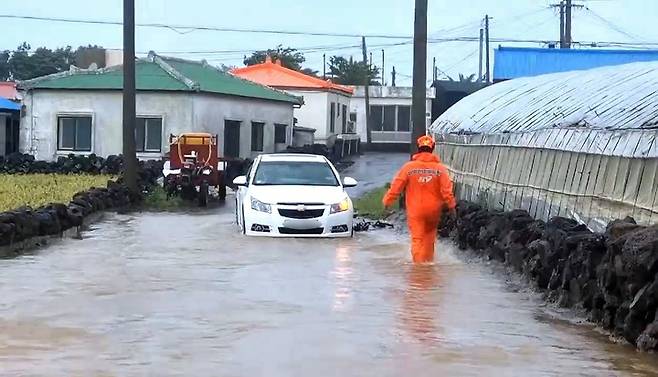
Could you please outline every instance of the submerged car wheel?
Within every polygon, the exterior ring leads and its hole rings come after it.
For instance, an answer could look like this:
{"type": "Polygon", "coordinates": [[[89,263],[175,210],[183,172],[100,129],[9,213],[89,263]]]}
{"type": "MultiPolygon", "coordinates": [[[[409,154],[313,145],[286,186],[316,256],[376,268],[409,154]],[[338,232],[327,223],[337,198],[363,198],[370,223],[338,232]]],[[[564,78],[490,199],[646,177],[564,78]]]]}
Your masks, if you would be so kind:
{"type": "Polygon", "coordinates": [[[242,230],[242,234],[245,235],[246,235],[246,222],[244,214],[244,207],[242,207],[241,211],[242,223],[242,227],[241,225],[242,230]]]}

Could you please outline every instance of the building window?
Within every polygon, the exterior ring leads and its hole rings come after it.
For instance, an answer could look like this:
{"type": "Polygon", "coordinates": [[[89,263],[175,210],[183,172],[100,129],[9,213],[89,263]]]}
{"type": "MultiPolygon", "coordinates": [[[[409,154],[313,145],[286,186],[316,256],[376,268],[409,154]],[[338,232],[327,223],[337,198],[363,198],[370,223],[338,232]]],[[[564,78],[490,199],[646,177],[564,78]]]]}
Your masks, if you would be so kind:
{"type": "Polygon", "coordinates": [[[334,133],[335,131],[336,110],[336,105],[335,103],[331,103],[330,106],[330,133],[334,133]]]}
{"type": "Polygon", "coordinates": [[[343,113],[342,120],[342,133],[347,133],[347,107],[346,105],[342,105],[342,115],[343,113]]]}
{"type": "Polygon", "coordinates": [[[383,106],[374,105],[370,107],[370,124],[371,130],[376,131],[383,131],[383,106]]]}
{"type": "Polygon", "coordinates": [[[400,131],[406,132],[410,131],[411,117],[411,106],[397,106],[397,130],[400,131]]]}
{"type": "Polygon", "coordinates": [[[251,141],[251,150],[254,152],[262,152],[264,143],[263,141],[264,135],[264,123],[260,122],[252,122],[251,141]]]}
{"type": "Polygon", "coordinates": [[[75,151],[90,152],[92,143],[92,120],[91,116],[62,116],[58,118],[58,150],[75,151]]]}
{"type": "Polygon", "coordinates": [[[351,122],[352,122],[356,123],[357,119],[357,113],[355,112],[351,112],[349,116],[350,123],[351,122]]]}
{"type": "Polygon", "coordinates": [[[411,107],[406,105],[388,105],[384,106],[378,105],[370,106],[370,118],[371,128],[373,131],[396,132],[410,132],[411,116],[411,107]]]}
{"type": "Polygon", "coordinates": [[[285,144],[287,141],[287,125],[285,124],[275,124],[275,143],[278,144],[285,144]]]}
{"type": "Polygon", "coordinates": [[[383,106],[383,131],[396,131],[396,106],[383,106]]]}
{"type": "Polygon", "coordinates": [[[138,117],[136,121],[136,152],[161,152],[162,140],[162,118],[152,118],[138,117]]]}

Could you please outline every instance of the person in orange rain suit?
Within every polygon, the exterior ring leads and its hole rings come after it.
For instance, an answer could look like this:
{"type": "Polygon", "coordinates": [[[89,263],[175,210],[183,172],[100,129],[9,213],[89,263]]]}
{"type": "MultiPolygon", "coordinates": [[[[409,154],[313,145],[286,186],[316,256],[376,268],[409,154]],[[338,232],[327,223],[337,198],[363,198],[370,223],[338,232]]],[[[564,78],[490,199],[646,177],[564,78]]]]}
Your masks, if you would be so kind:
{"type": "Polygon", "coordinates": [[[456,204],[453,192],[453,185],[447,169],[433,152],[436,143],[432,137],[425,135],[417,139],[418,153],[413,156],[411,161],[404,165],[393,180],[390,188],[383,198],[384,207],[390,207],[404,191],[408,225],[411,236],[411,250],[413,261],[417,263],[433,262],[434,250],[438,227],[442,210],[447,207],[453,215],[456,204]]]}

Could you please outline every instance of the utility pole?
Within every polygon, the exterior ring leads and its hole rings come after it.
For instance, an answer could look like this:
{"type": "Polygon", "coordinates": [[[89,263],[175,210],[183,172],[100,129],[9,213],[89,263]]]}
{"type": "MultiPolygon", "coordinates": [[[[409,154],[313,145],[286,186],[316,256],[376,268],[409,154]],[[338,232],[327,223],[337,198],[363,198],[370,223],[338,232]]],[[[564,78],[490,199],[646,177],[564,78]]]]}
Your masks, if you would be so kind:
{"type": "Polygon", "coordinates": [[[396,73],[395,66],[393,66],[391,76],[392,74],[392,86],[395,87],[396,85],[396,73]]]}
{"type": "Polygon", "coordinates": [[[433,82],[436,81],[437,77],[436,62],[436,57],[433,57],[432,73],[433,77],[433,82]]]}
{"type": "Polygon", "coordinates": [[[560,48],[563,49],[568,48],[566,47],[565,38],[565,4],[564,0],[562,0],[557,6],[559,7],[560,19],[560,48]]]}
{"type": "Polygon", "coordinates": [[[479,34],[479,59],[478,82],[482,82],[483,80],[483,60],[484,38],[484,29],[480,27],[479,34]]]}
{"type": "Polygon", "coordinates": [[[565,45],[567,49],[571,48],[572,34],[572,0],[566,0],[565,21],[564,35],[565,45]]]}
{"type": "Polygon", "coordinates": [[[486,83],[489,84],[490,82],[490,48],[489,27],[489,22],[490,18],[487,13],[485,17],[485,35],[486,43],[485,41],[486,49],[486,71],[485,69],[486,75],[486,83]]]}
{"type": "Polygon", "coordinates": [[[427,24],[428,0],[415,0],[414,42],[413,70],[412,109],[412,131],[410,143],[410,154],[416,153],[416,145],[415,141],[421,136],[426,134],[426,82],[427,50],[427,24]]]}
{"type": "Polygon", "coordinates": [[[370,112],[369,89],[370,78],[370,74],[369,65],[367,59],[367,54],[366,41],[365,36],[362,36],[362,43],[363,65],[366,72],[364,81],[365,112],[366,114],[365,120],[366,126],[366,143],[369,149],[370,149],[372,141],[371,135],[370,112]]]}
{"type": "Polygon", "coordinates": [[[381,84],[383,86],[385,86],[385,51],[386,50],[382,49],[382,58],[381,77],[382,81],[381,84]]]}
{"type": "Polygon", "coordinates": [[[373,55],[371,51],[369,54],[369,65],[372,70],[373,60],[373,55]]]}
{"type": "Polygon", "coordinates": [[[123,138],[124,182],[133,193],[137,193],[137,162],[135,140],[136,108],[135,60],[135,0],[123,0],[123,42],[124,46],[123,65],[123,121],[122,134],[123,138]]]}
{"type": "Polygon", "coordinates": [[[326,80],[326,54],[323,54],[323,80],[326,80]]]}

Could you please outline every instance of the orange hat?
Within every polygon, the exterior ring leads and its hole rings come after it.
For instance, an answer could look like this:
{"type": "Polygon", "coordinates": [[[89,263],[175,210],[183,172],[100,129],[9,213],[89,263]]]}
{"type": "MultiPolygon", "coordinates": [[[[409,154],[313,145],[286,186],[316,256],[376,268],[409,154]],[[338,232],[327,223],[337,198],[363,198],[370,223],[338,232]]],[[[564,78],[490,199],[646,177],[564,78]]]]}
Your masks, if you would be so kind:
{"type": "Polygon", "coordinates": [[[436,148],[435,147],[435,142],[433,138],[431,136],[427,135],[422,135],[424,136],[419,137],[417,141],[417,144],[418,148],[424,147],[428,147],[432,149],[436,148]]]}

